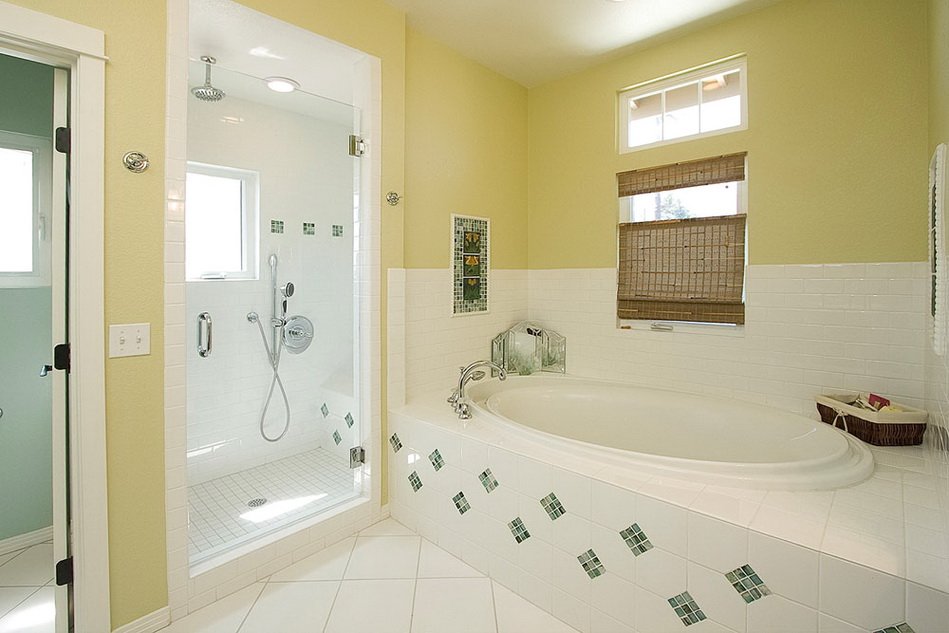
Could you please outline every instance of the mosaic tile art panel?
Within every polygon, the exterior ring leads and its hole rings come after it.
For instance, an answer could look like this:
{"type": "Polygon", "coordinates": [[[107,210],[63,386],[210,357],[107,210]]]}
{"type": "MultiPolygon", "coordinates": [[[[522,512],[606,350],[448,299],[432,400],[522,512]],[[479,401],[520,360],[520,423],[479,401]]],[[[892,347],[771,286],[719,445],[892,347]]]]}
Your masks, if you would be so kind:
{"type": "Polygon", "coordinates": [[[488,311],[489,230],[489,220],[481,218],[453,215],[453,314],[482,313],[488,311]]]}

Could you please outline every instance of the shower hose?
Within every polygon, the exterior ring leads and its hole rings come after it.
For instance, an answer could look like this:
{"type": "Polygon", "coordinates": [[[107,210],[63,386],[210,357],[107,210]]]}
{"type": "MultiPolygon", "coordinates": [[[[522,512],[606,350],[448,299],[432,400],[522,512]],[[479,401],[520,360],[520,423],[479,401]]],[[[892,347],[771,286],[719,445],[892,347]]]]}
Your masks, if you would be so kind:
{"type": "Polygon", "coordinates": [[[260,318],[254,318],[256,323],[273,372],[267,396],[259,420],[259,430],[263,439],[269,442],[277,442],[285,436],[289,429],[291,414],[291,409],[287,394],[279,374],[280,357],[283,346],[283,336],[278,336],[276,350],[272,353],[269,345],[260,318]],[[285,423],[283,429],[277,437],[269,438],[264,430],[264,421],[271,402],[275,387],[279,387],[285,406],[285,423]]]}

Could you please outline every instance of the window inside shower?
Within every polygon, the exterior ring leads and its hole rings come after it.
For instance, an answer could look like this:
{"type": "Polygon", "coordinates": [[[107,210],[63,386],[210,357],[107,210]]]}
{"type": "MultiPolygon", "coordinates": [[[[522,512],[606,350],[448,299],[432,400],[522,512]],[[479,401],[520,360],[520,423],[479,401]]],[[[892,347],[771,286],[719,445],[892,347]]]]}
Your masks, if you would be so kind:
{"type": "MultiPolygon", "coordinates": [[[[358,132],[359,113],[354,107],[302,92],[275,94],[260,79],[236,72],[220,62],[212,68],[211,83],[226,95],[216,102],[189,97],[185,220],[186,270],[187,467],[189,511],[189,559],[193,569],[258,538],[302,522],[363,494],[363,469],[350,467],[350,450],[360,444],[362,416],[358,395],[358,298],[354,281],[358,161],[348,155],[349,136],[358,132]]],[[[207,67],[199,61],[191,65],[190,86],[204,86],[207,67]]]]}

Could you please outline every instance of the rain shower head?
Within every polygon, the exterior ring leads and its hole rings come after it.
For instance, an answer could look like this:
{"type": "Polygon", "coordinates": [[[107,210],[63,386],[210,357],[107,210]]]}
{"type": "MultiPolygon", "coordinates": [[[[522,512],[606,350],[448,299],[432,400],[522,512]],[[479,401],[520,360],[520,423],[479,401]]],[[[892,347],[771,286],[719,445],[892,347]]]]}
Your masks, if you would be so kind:
{"type": "Polygon", "coordinates": [[[206,65],[205,82],[203,86],[198,86],[191,89],[192,94],[201,101],[216,102],[222,100],[225,96],[225,92],[211,85],[211,66],[216,63],[216,58],[208,56],[202,56],[201,59],[206,65]]]}

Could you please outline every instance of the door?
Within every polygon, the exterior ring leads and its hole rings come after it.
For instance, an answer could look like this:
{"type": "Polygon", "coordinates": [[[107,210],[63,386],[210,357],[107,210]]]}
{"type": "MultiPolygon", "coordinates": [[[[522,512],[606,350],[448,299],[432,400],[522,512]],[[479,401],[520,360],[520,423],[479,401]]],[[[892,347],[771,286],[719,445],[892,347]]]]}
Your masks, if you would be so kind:
{"type": "Polygon", "coordinates": [[[67,588],[53,585],[55,561],[68,557],[67,461],[67,413],[66,372],[51,370],[54,346],[66,342],[67,271],[66,266],[66,198],[67,156],[54,151],[55,128],[66,127],[68,73],[38,62],[0,53],[0,76],[4,76],[4,95],[0,95],[0,191],[5,192],[0,204],[0,411],[0,587],[0,630],[66,633],[70,627],[67,588]]]}

